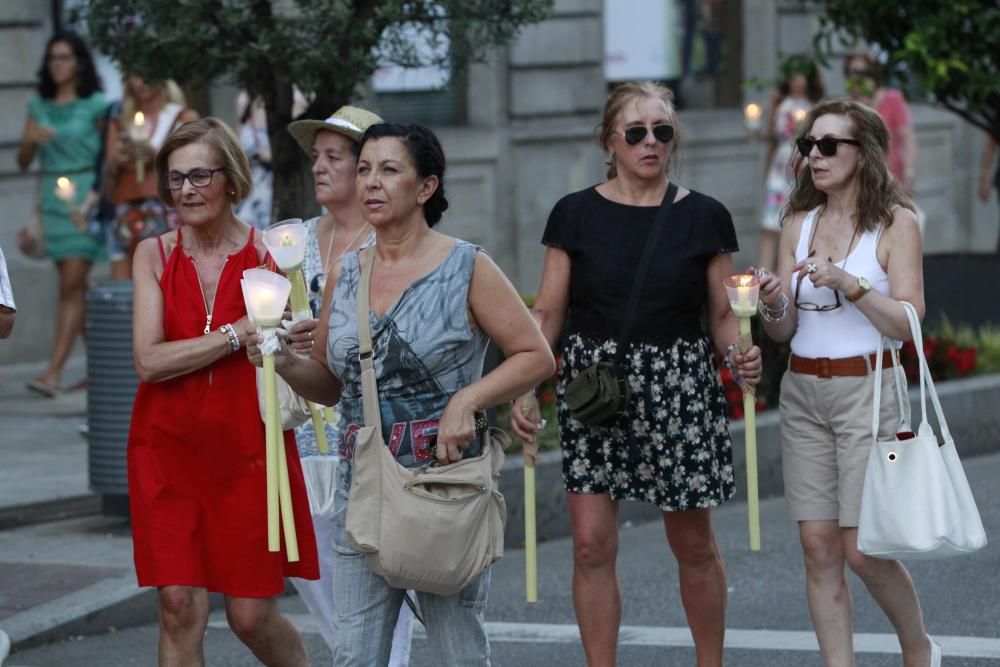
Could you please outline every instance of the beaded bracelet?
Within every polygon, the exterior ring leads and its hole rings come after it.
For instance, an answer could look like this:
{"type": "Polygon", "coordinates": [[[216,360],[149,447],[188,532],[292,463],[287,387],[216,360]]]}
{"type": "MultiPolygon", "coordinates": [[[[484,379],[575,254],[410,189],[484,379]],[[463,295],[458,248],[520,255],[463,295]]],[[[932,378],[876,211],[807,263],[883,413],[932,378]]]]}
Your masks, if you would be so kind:
{"type": "Polygon", "coordinates": [[[219,330],[221,332],[225,335],[230,348],[230,353],[239,351],[241,345],[235,329],[231,323],[228,323],[221,326],[219,330]]]}
{"type": "Polygon", "coordinates": [[[773,309],[760,300],[758,304],[758,309],[762,317],[766,322],[774,324],[779,323],[785,319],[788,311],[789,301],[786,294],[782,291],[781,296],[781,306],[777,309],[773,309]]]}

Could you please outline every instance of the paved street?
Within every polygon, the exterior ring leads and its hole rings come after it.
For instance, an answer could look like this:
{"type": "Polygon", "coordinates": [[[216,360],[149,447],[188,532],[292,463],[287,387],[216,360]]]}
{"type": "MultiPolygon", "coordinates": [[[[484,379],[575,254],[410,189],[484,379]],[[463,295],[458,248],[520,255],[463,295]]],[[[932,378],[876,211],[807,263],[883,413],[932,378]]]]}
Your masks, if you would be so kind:
{"type": "MultiPolygon", "coordinates": [[[[715,513],[717,530],[728,567],[730,590],[728,664],[740,667],[820,667],[803,594],[803,573],[793,526],[786,521],[781,499],[763,503],[763,552],[752,555],[745,547],[745,506],[733,504],[715,513]]],[[[974,556],[937,562],[914,563],[910,568],[920,591],[929,628],[945,647],[945,667],[982,667],[1000,665],[1000,587],[996,582],[1000,561],[1000,454],[967,460],[968,472],[993,544],[974,556]]],[[[488,615],[495,664],[504,667],[543,665],[547,667],[578,666],[585,664],[576,631],[569,589],[571,574],[571,543],[559,539],[540,546],[540,603],[528,606],[523,600],[523,553],[511,550],[495,568],[488,615]]],[[[675,566],[666,551],[661,528],[655,523],[623,528],[619,567],[625,602],[620,658],[621,666],[692,665],[694,658],[678,599],[675,566]]],[[[156,628],[149,625],[37,647],[11,656],[7,667],[110,667],[155,664],[156,628]]],[[[858,662],[861,667],[887,667],[901,664],[891,628],[854,580],[858,662]]],[[[224,617],[215,613],[206,640],[208,665],[223,667],[249,666],[258,664],[225,627],[224,617]]],[[[330,655],[297,597],[289,596],[281,602],[305,634],[314,665],[329,664],[330,655]]],[[[412,665],[431,665],[424,642],[417,632],[412,665]]]]}

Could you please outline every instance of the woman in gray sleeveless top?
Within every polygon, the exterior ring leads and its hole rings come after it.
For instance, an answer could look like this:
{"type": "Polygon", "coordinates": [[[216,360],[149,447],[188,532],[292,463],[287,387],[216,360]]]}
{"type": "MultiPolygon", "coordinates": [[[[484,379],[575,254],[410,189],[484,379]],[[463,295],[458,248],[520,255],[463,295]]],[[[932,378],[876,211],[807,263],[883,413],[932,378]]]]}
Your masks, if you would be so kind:
{"type": "MultiPolygon", "coordinates": [[[[402,466],[413,467],[437,461],[446,463],[477,454],[482,410],[514,399],[554,372],[553,356],[516,291],[492,260],[475,246],[432,230],[448,205],[444,195],[445,156],[437,139],[427,127],[384,123],[371,126],[362,139],[362,152],[358,163],[357,192],[364,216],[377,232],[374,246],[344,256],[331,272],[320,320],[329,324],[316,330],[314,355],[308,360],[281,352],[276,360],[278,371],[299,395],[329,405],[339,401],[342,413],[340,455],[332,530],[334,549],[334,593],[336,600],[334,664],[339,667],[387,664],[393,628],[405,591],[390,587],[346,541],[345,525],[352,474],[354,437],[363,424],[356,302],[362,262],[375,253],[368,302],[384,441],[402,466]],[[506,360],[487,376],[481,375],[486,345],[492,339],[502,351],[506,360]]],[[[490,577],[489,569],[459,593],[448,596],[418,593],[419,603],[436,664],[481,666],[491,664],[483,622],[490,577]]],[[[260,361],[254,336],[249,351],[256,364],[260,361]]]]}

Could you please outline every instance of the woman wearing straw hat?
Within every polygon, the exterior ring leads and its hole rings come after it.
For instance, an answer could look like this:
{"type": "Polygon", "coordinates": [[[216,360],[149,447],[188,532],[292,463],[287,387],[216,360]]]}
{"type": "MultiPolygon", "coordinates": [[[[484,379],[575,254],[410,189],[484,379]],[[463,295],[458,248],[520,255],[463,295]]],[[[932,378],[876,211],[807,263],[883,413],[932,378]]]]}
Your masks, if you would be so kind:
{"type": "MultiPolygon", "coordinates": [[[[303,268],[313,314],[320,312],[327,275],[338,271],[335,267],[341,256],[369,243],[374,232],[363,217],[355,194],[356,172],[360,138],[370,125],[381,122],[381,118],[365,109],[345,105],[325,120],[302,120],[291,123],[288,129],[299,145],[312,158],[315,199],[325,210],[322,215],[303,222],[309,235],[303,268]]],[[[293,583],[312,613],[321,620],[320,631],[332,651],[334,644],[332,622],[334,610],[334,594],[331,577],[333,554],[329,527],[333,512],[336,468],[339,460],[336,447],[340,436],[339,409],[334,407],[334,420],[325,424],[327,442],[332,444],[328,453],[320,454],[311,420],[296,429],[296,438],[310,501],[310,508],[320,550],[321,580],[292,579],[293,583]]],[[[409,663],[410,643],[413,616],[408,607],[402,606],[396,626],[389,666],[402,667],[409,663]]],[[[312,336],[311,327],[308,333],[298,329],[300,335],[312,336]]]]}

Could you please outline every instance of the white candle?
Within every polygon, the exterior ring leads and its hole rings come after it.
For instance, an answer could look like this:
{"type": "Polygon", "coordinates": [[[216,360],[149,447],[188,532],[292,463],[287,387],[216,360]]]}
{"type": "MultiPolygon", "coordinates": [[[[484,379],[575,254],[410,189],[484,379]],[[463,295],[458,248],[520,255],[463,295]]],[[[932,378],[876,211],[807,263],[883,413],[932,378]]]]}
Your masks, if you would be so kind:
{"type": "Polygon", "coordinates": [[[149,137],[149,131],[145,121],[145,117],[142,111],[138,111],[134,114],[132,125],[130,129],[130,136],[133,141],[140,142],[148,141],[149,137]]]}
{"type": "Polygon", "coordinates": [[[750,103],[745,106],[744,112],[746,128],[752,132],[758,131],[761,127],[762,110],[760,106],[754,103],[750,103]]]}
{"type": "Polygon", "coordinates": [[[798,109],[793,112],[793,117],[797,125],[805,119],[807,115],[807,111],[803,109],[798,109]]]}
{"type": "Polygon", "coordinates": [[[750,274],[733,275],[725,280],[727,295],[734,313],[741,318],[750,318],[756,314],[758,298],[759,282],[754,275],[750,274]]]}
{"type": "Polygon", "coordinates": [[[64,176],[57,177],[55,193],[58,198],[65,203],[70,205],[74,203],[76,195],[76,186],[70,179],[64,176]]]}

